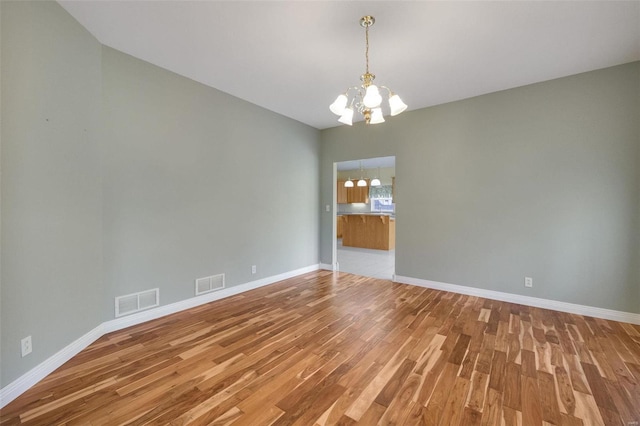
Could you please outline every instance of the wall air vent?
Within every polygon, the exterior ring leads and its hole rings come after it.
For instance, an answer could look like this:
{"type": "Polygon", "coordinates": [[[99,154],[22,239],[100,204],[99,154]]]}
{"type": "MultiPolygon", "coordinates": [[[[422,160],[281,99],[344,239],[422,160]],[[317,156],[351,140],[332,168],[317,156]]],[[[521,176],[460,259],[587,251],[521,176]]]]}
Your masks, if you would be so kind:
{"type": "Polygon", "coordinates": [[[195,296],[219,290],[225,288],[225,274],[219,274],[212,276],[196,279],[195,284],[195,296]]]}
{"type": "Polygon", "coordinates": [[[149,290],[128,295],[120,296],[115,298],[115,317],[118,317],[131,314],[137,312],[159,306],[159,288],[149,290]]]}

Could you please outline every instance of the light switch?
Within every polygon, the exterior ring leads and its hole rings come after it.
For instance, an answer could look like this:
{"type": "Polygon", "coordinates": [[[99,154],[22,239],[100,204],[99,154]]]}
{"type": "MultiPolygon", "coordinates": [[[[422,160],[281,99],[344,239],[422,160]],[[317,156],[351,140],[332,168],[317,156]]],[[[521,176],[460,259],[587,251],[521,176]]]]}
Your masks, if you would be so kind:
{"type": "Polygon", "coordinates": [[[331,211],[330,206],[328,203],[325,208],[326,210],[326,212],[330,212],[331,211]]]}

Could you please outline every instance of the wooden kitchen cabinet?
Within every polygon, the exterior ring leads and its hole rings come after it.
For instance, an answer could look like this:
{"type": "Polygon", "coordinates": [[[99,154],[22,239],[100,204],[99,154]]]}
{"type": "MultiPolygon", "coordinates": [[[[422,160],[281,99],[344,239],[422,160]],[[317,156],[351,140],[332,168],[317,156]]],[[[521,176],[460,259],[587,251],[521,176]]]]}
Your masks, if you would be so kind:
{"type": "Polygon", "coordinates": [[[345,216],[339,214],[336,218],[336,238],[342,238],[343,236],[344,226],[345,220],[345,216]]]}
{"type": "Polygon", "coordinates": [[[354,180],[354,186],[348,188],[344,186],[345,180],[338,180],[336,194],[337,192],[337,204],[354,203],[369,203],[369,179],[366,179],[367,183],[367,187],[360,187],[356,186],[357,180],[354,180]]]}
{"type": "Polygon", "coordinates": [[[348,188],[345,187],[344,184],[346,181],[342,180],[338,180],[337,183],[337,203],[340,204],[344,204],[348,203],[348,188]]]}
{"type": "Polygon", "coordinates": [[[369,179],[365,179],[367,182],[367,186],[363,187],[359,187],[355,184],[354,187],[347,188],[347,203],[369,203],[369,179]]]}
{"type": "Polygon", "coordinates": [[[342,243],[343,246],[357,247],[384,250],[390,250],[395,248],[395,219],[387,215],[352,214],[343,216],[345,221],[343,226],[342,243]]]}

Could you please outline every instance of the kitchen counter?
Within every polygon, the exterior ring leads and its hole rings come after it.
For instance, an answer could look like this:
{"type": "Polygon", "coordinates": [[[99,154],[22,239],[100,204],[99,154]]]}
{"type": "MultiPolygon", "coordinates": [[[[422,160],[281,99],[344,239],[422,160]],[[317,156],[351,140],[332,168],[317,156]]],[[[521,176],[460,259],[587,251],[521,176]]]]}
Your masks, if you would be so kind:
{"type": "Polygon", "coordinates": [[[358,215],[377,216],[388,216],[394,218],[395,218],[395,214],[394,213],[384,212],[368,212],[364,213],[337,213],[337,216],[349,216],[358,215]]]}
{"type": "Polygon", "coordinates": [[[342,245],[345,246],[384,250],[390,250],[395,248],[395,217],[387,213],[352,213],[343,215],[342,245]]]}

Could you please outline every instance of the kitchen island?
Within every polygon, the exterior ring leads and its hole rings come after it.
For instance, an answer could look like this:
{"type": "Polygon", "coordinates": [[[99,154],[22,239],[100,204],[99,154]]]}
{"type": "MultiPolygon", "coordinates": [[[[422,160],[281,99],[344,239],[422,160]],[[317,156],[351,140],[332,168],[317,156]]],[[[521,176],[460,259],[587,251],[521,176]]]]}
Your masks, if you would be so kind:
{"type": "Polygon", "coordinates": [[[388,214],[373,214],[348,214],[342,216],[342,245],[344,246],[384,250],[390,250],[395,248],[395,217],[388,214]]]}

